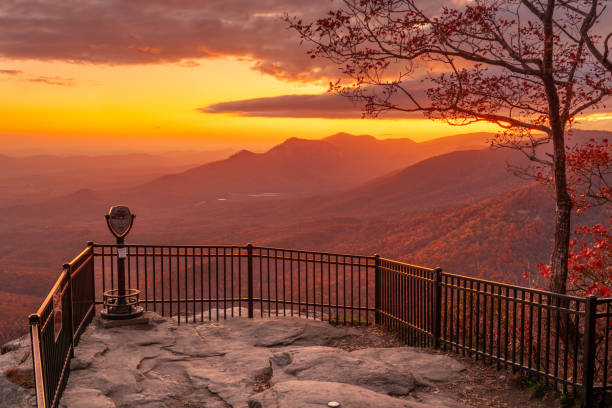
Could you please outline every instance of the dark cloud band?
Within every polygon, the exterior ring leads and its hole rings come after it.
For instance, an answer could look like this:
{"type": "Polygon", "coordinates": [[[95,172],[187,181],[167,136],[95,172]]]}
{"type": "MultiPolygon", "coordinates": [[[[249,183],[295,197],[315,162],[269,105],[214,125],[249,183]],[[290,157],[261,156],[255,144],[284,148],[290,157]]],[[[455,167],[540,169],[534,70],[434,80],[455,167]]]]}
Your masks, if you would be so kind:
{"type": "Polygon", "coordinates": [[[305,48],[298,47],[299,40],[296,33],[287,29],[286,24],[279,19],[285,13],[315,17],[323,14],[334,5],[328,0],[314,0],[307,2],[288,0],[187,0],[178,2],[173,0],[52,0],[46,1],[24,0],[3,0],[0,5],[0,55],[7,58],[19,58],[45,60],[57,60],[109,64],[150,64],[172,62],[193,65],[193,59],[236,56],[253,60],[255,69],[280,77],[296,79],[330,78],[338,74],[335,68],[320,66],[321,61],[312,61],[305,53],[305,48]]]}
{"type": "MultiPolygon", "coordinates": [[[[352,119],[362,117],[361,105],[352,102],[349,98],[333,94],[320,94],[318,95],[285,95],[276,97],[260,98],[226,102],[219,103],[196,109],[201,113],[221,113],[252,117],[274,117],[307,118],[352,119]]],[[[405,113],[389,112],[384,117],[395,118],[423,118],[422,113],[405,113]]]]}

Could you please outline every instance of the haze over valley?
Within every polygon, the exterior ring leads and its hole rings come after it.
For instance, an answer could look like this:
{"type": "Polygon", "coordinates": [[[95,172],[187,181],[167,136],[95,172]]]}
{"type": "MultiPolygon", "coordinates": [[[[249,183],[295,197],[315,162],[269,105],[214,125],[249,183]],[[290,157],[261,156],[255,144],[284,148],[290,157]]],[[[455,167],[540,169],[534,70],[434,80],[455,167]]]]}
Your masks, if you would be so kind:
{"type": "MultiPolygon", "coordinates": [[[[493,134],[476,133],[451,136],[418,143],[408,139],[384,139],[340,133],[317,140],[290,138],[264,152],[224,150],[99,156],[0,156],[0,226],[0,324],[3,341],[24,332],[27,314],[34,311],[55,280],[62,264],[77,254],[88,241],[113,242],[103,219],[111,204],[127,204],[137,216],[128,243],[187,244],[252,244],[383,256],[429,266],[439,266],[451,272],[522,284],[538,284],[523,279],[524,272],[535,276],[535,264],[549,261],[554,204],[547,186],[513,175],[507,165],[526,166],[526,160],[519,153],[506,149],[490,150],[488,140],[493,134]]],[[[575,131],[575,142],[612,136],[609,132],[575,131]]],[[[596,209],[579,222],[595,222],[606,215],[596,209]]]]}

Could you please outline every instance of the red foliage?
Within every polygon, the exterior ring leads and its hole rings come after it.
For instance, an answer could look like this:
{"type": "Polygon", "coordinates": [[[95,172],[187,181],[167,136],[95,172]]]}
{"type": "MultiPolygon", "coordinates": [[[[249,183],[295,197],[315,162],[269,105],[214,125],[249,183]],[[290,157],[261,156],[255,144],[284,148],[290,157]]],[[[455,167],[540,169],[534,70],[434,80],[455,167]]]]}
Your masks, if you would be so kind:
{"type": "MultiPolygon", "coordinates": [[[[553,4],[550,16],[546,3],[480,0],[456,7],[444,6],[440,12],[430,14],[411,1],[383,0],[346,0],[340,9],[330,11],[327,16],[308,24],[297,18],[286,18],[289,25],[314,46],[308,53],[312,58],[321,57],[330,60],[340,68],[344,78],[330,84],[330,90],[343,93],[363,103],[365,115],[374,116],[386,111],[418,112],[459,125],[480,121],[491,121],[513,132],[500,134],[503,143],[518,142],[517,146],[526,149],[541,142],[541,136],[533,136],[532,131],[550,133],[552,116],[560,115],[560,121],[569,126],[576,114],[599,104],[612,90],[610,74],[596,56],[591,55],[584,42],[580,40],[583,30],[589,30],[597,24],[598,18],[587,18],[592,2],[578,3],[570,7],[561,3],[553,4]],[[549,98],[551,89],[555,94],[557,112],[552,113],[549,98]]],[[[595,12],[604,6],[595,0],[595,12]]],[[[591,36],[594,42],[599,37],[591,36]]]]}
{"type": "Polygon", "coordinates": [[[583,145],[570,147],[566,153],[566,157],[568,172],[569,187],[572,198],[578,214],[595,205],[608,204],[612,203],[612,187],[610,183],[612,180],[612,146],[607,139],[598,140],[592,139],[583,145]]]}
{"type": "Polygon", "coordinates": [[[606,62],[607,50],[601,55],[596,51],[601,39],[589,33],[596,25],[605,5],[603,1],[575,2],[496,0],[477,0],[455,7],[446,6],[432,13],[409,0],[345,0],[341,8],[310,24],[294,18],[286,19],[292,28],[313,45],[311,56],[326,58],[339,66],[345,78],[330,84],[330,90],[346,95],[363,104],[365,115],[375,117],[384,112],[395,111],[405,113],[422,112],[426,117],[443,120],[456,126],[483,121],[495,123],[502,129],[492,141],[492,145],[520,150],[533,162],[550,169],[555,190],[556,212],[553,250],[551,255],[550,290],[564,293],[566,288],[572,203],[568,194],[568,185],[579,180],[567,180],[567,168],[592,154],[593,164],[600,157],[596,149],[571,152],[569,161],[565,156],[567,134],[577,116],[600,106],[612,92],[612,71],[606,62]],[[540,148],[552,141],[552,152],[540,148]]]}
{"type": "MultiPolygon", "coordinates": [[[[584,294],[593,294],[601,296],[609,296],[612,292],[612,215],[607,219],[608,225],[599,224],[578,226],[574,231],[574,236],[570,242],[570,252],[568,262],[569,271],[568,276],[569,289],[584,294]]],[[[587,143],[568,148],[566,154],[569,184],[568,188],[577,215],[581,215],[593,206],[601,205],[608,206],[612,203],[612,188],[610,184],[612,177],[612,146],[607,139],[598,140],[590,139],[587,143]]],[[[539,166],[536,173],[539,180],[545,183],[551,183],[552,176],[546,173],[546,168],[539,166]]],[[[536,266],[544,277],[550,277],[550,265],[540,264],[536,266]]]]}
{"type": "Polygon", "coordinates": [[[575,238],[571,240],[570,245],[571,249],[569,263],[570,272],[568,277],[570,285],[582,293],[587,294],[593,294],[603,296],[609,296],[612,292],[612,216],[610,216],[608,226],[598,224],[588,227],[581,227],[574,231],[575,238]]]}

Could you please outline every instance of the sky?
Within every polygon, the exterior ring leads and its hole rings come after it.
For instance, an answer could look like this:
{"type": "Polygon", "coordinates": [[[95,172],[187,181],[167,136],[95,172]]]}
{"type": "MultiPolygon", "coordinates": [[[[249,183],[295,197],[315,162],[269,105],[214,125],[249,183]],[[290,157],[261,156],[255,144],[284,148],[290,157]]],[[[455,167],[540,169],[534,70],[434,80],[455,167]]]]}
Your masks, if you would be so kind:
{"type": "MultiPolygon", "coordinates": [[[[319,138],[338,132],[373,135],[379,138],[408,137],[418,141],[459,133],[496,130],[494,125],[483,123],[460,128],[414,116],[410,118],[361,119],[359,107],[341,97],[326,94],[329,82],[338,76],[337,68],[306,56],[307,48],[280,18],[285,13],[311,19],[322,15],[338,3],[330,0],[299,1],[295,0],[129,0],[3,0],[0,5],[0,153],[23,154],[38,152],[208,150],[223,147],[265,149],[289,137],[319,138]]],[[[590,118],[583,128],[605,128],[612,124],[609,114],[604,112],[590,118]]]]}

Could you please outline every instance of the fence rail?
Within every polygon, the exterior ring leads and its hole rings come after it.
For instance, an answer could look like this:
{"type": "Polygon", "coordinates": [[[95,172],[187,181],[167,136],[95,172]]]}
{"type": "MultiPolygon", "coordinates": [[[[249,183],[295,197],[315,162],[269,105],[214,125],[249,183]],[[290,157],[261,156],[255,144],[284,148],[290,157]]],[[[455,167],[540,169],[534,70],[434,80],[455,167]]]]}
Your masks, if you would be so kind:
{"type": "MultiPolygon", "coordinates": [[[[145,309],[176,318],[177,324],[242,316],[250,317],[299,316],[348,325],[376,324],[393,333],[407,345],[434,348],[457,353],[490,364],[535,376],[554,389],[581,397],[583,407],[610,406],[612,358],[609,352],[612,300],[570,296],[447,273],[438,268],[432,269],[374,256],[365,256],[251,246],[155,245],[124,245],[127,253],[125,277],[128,287],[141,290],[141,303],[145,309]]],[[[91,244],[64,268],[60,276],[38,311],[30,319],[38,407],[57,407],[68,377],[70,360],[80,336],[94,315],[96,304],[101,304],[104,291],[117,288],[117,245],[91,244]]]]}
{"type": "Polygon", "coordinates": [[[78,343],[80,337],[87,325],[93,317],[95,312],[94,293],[94,269],[93,246],[91,245],[69,263],[64,265],[58,279],[36,313],[29,316],[34,372],[38,407],[57,407],[68,378],[70,367],[69,363],[74,354],[74,348],[78,343]]]}
{"type": "MultiPolygon", "coordinates": [[[[184,322],[240,316],[246,311],[251,318],[256,311],[261,316],[303,316],[335,322],[347,322],[353,324],[368,324],[374,319],[374,288],[373,284],[375,264],[373,257],[248,246],[157,246],[127,245],[126,279],[129,286],[140,290],[142,294],[141,303],[148,309],[166,316],[176,316],[179,323],[184,322]]],[[[95,245],[94,253],[96,260],[96,285],[103,290],[97,294],[96,302],[101,303],[101,293],[108,289],[115,289],[117,280],[115,245],[95,245]]]]}
{"type": "Polygon", "coordinates": [[[564,393],[570,391],[575,394],[582,386],[584,360],[582,340],[585,323],[585,309],[588,299],[557,294],[450,274],[443,274],[441,282],[442,288],[442,349],[453,351],[502,367],[508,367],[539,376],[556,388],[561,388],[564,393]]]}

